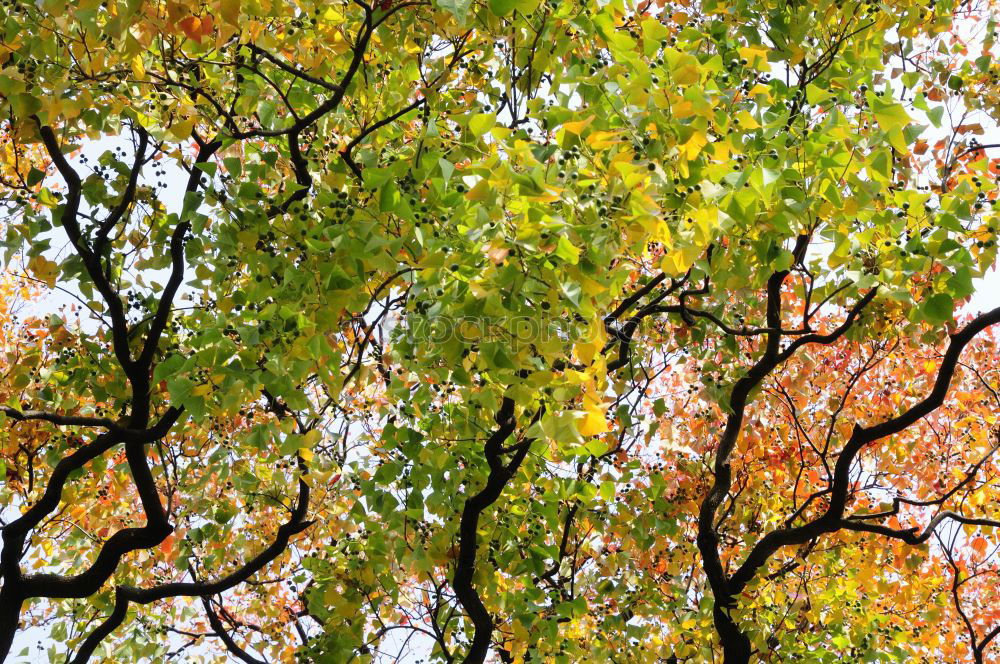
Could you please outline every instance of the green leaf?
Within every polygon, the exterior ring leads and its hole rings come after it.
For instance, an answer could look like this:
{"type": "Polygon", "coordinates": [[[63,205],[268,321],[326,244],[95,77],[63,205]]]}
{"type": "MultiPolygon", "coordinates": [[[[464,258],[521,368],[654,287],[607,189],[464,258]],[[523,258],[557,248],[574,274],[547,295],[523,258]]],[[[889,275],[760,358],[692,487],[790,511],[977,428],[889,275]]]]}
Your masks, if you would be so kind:
{"type": "Polygon", "coordinates": [[[468,15],[469,10],[472,5],[472,0],[436,0],[437,6],[455,16],[460,23],[465,23],[468,15]]]}
{"type": "Polygon", "coordinates": [[[379,194],[379,204],[381,212],[386,212],[394,210],[399,199],[398,190],[394,183],[387,182],[382,185],[379,194]]]}
{"type": "Polygon", "coordinates": [[[455,169],[455,165],[443,157],[438,160],[438,162],[442,175],[443,179],[446,185],[448,183],[455,169]]]}
{"type": "Polygon", "coordinates": [[[891,159],[889,151],[884,149],[880,149],[875,151],[871,158],[870,167],[870,175],[882,182],[887,182],[891,179],[892,167],[891,159]]]}
{"type": "Polygon", "coordinates": [[[782,250],[778,257],[774,260],[772,264],[775,271],[787,271],[791,266],[794,260],[794,256],[791,251],[786,250],[782,250]]]}
{"type": "Polygon", "coordinates": [[[206,162],[201,162],[194,165],[205,173],[211,177],[214,177],[217,171],[218,167],[217,163],[208,161],[206,162]]]}
{"type": "Polygon", "coordinates": [[[806,96],[807,100],[810,105],[818,105],[833,96],[830,91],[810,83],[806,86],[806,96]]]}
{"type": "Polygon", "coordinates": [[[257,114],[262,127],[266,129],[274,129],[277,109],[273,102],[266,100],[262,100],[258,102],[257,109],[257,114]]]}
{"type": "Polygon", "coordinates": [[[953,275],[948,279],[947,286],[958,300],[973,294],[974,290],[971,272],[968,267],[963,266],[957,269],[953,275]]]}
{"type": "Polygon", "coordinates": [[[473,116],[469,121],[469,129],[472,134],[478,138],[482,136],[495,126],[496,118],[496,113],[481,113],[473,116]]]}
{"type": "Polygon", "coordinates": [[[935,128],[939,128],[942,126],[942,122],[944,111],[944,106],[936,106],[927,112],[927,118],[931,121],[935,128]]]}
{"type": "Polygon", "coordinates": [[[155,366],[153,373],[153,380],[157,382],[171,378],[183,365],[186,362],[183,356],[174,354],[170,356],[155,366]]]}
{"type": "Polygon", "coordinates": [[[502,17],[507,15],[512,12],[517,5],[517,0],[490,0],[489,4],[491,12],[496,15],[502,17]]]}
{"type": "Polygon", "coordinates": [[[948,321],[952,318],[954,303],[953,298],[949,295],[943,293],[939,293],[932,296],[924,303],[923,307],[924,315],[929,321],[939,323],[948,321]]]}
{"type": "Polygon", "coordinates": [[[10,100],[12,109],[15,115],[22,118],[26,118],[39,112],[43,106],[41,100],[31,95],[22,93],[14,95],[10,100]]]}
{"type": "Polygon", "coordinates": [[[887,102],[869,92],[868,98],[873,114],[881,129],[886,132],[905,127],[911,120],[902,105],[891,101],[887,102]]]}
{"type": "Polygon", "coordinates": [[[47,188],[42,188],[38,193],[38,202],[47,207],[54,207],[58,205],[59,199],[56,198],[56,195],[47,188]]]}
{"type": "Polygon", "coordinates": [[[573,245],[565,236],[561,236],[554,253],[567,262],[574,265],[578,263],[580,254],[580,249],[573,245]]]}
{"type": "Polygon", "coordinates": [[[28,186],[34,186],[38,184],[43,180],[45,176],[44,172],[34,167],[32,167],[29,172],[27,178],[27,182],[28,186]]]}
{"type": "Polygon", "coordinates": [[[223,160],[224,167],[229,175],[235,178],[241,176],[243,171],[242,162],[239,158],[233,157],[225,157],[223,160]]]}

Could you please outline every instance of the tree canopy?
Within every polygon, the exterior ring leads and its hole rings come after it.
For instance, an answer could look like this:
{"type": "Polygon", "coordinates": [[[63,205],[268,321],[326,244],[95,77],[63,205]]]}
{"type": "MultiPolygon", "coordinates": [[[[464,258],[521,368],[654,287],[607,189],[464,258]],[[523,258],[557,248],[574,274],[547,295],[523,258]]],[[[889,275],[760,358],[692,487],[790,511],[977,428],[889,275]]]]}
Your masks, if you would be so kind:
{"type": "Polygon", "coordinates": [[[999,310],[967,311],[977,281],[997,265],[997,146],[984,137],[998,122],[997,5],[991,0],[777,2],[773,0],[336,0],[330,1],[5,0],[0,50],[0,192],[5,270],[0,288],[0,659],[41,655],[53,661],[559,662],[1000,662],[1000,425],[999,310]]]}

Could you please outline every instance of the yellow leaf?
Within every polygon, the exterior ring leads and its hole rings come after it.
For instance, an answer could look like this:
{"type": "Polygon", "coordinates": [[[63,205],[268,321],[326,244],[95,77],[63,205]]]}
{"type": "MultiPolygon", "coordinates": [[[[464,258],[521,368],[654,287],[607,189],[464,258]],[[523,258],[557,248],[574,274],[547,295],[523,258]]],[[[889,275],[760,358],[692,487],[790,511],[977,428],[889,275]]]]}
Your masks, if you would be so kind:
{"type": "Polygon", "coordinates": [[[45,258],[44,256],[39,255],[32,258],[29,262],[28,266],[29,270],[36,278],[45,283],[51,288],[55,286],[56,275],[58,271],[58,264],[45,258]]]}
{"type": "Polygon", "coordinates": [[[235,26],[238,25],[240,10],[240,0],[221,0],[220,5],[220,14],[223,20],[235,26]]]}
{"type": "Polygon", "coordinates": [[[496,122],[496,113],[482,113],[471,116],[469,123],[469,129],[475,137],[480,137],[493,128],[496,122]]]}
{"type": "Polygon", "coordinates": [[[608,428],[606,420],[602,412],[587,412],[584,417],[577,420],[577,429],[582,436],[592,436],[607,432],[608,428]]]}
{"type": "Polygon", "coordinates": [[[760,127],[760,125],[752,115],[744,110],[736,114],[736,120],[744,129],[755,129],[760,127]]]}
{"type": "Polygon", "coordinates": [[[481,201],[487,198],[491,190],[489,183],[484,179],[478,182],[470,191],[465,194],[465,199],[472,201],[481,201]]]}
{"type": "Polygon", "coordinates": [[[592,148],[596,150],[606,148],[612,145],[623,142],[617,138],[619,132],[611,131],[594,131],[587,139],[587,144],[592,148]]]}
{"type": "Polygon", "coordinates": [[[791,57],[789,59],[789,64],[797,64],[802,61],[805,57],[806,53],[804,49],[800,46],[793,43],[789,45],[789,49],[791,53],[791,57]]]}
{"type": "Polygon", "coordinates": [[[175,123],[168,129],[171,135],[178,140],[184,140],[190,137],[195,124],[193,119],[186,119],[175,123]]]}
{"type": "Polygon", "coordinates": [[[693,85],[699,82],[701,71],[697,59],[692,56],[685,55],[680,58],[676,64],[676,68],[671,72],[674,82],[679,85],[693,85]]]}
{"type": "Polygon", "coordinates": [[[910,153],[905,137],[901,129],[894,129],[887,132],[886,136],[890,144],[903,156],[908,156],[910,153]]]}
{"type": "Polygon", "coordinates": [[[576,420],[576,425],[579,432],[582,436],[589,436],[598,435],[607,432],[609,429],[606,419],[604,410],[595,398],[587,396],[584,401],[584,416],[576,420]]]}
{"type": "Polygon", "coordinates": [[[695,245],[685,245],[666,254],[661,262],[661,269],[669,274],[678,275],[684,274],[702,252],[702,248],[695,245]]]}
{"type": "Polygon", "coordinates": [[[577,343],[575,348],[577,357],[585,364],[588,365],[592,363],[596,355],[600,352],[604,345],[604,341],[600,335],[592,334],[587,340],[577,343]]]}
{"type": "Polygon", "coordinates": [[[692,217],[695,221],[696,236],[701,243],[706,246],[710,243],[714,236],[714,231],[719,225],[718,215],[719,211],[714,207],[702,208],[694,212],[692,217]]]}
{"type": "Polygon", "coordinates": [[[596,116],[592,115],[583,120],[565,123],[562,128],[568,132],[578,135],[588,126],[592,123],[596,116]]]}
{"type": "Polygon", "coordinates": [[[513,635],[516,643],[528,643],[529,639],[529,634],[526,628],[522,625],[520,621],[516,620],[512,622],[513,635]]]}
{"type": "Polygon", "coordinates": [[[696,158],[700,153],[702,149],[707,143],[707,138],[704,132],[696,129],[684,145],[680,147],[680,151],[686,161],[690,161],[696,158]]]}
{"type": "Polygon", "coordinates": [[[583,275],[580,275],[579,279],[582,290],[587,295],[597,295],[607,290],[606,286],[598,282],[583,275]]]}
{"type": "Polygon", "coordinates": [[[748,61],[749,66],[756,68],[766,66],[768,49],[757,46],[739,47],[740,56],[748,61]]]}
{"type": "Polygon", "coordinates": [[[142,58],[140,55],[136,55],[131,61],[132,70],[135,75],[137,79],[144,79],[146,75],[146,72],[142,58]]]}

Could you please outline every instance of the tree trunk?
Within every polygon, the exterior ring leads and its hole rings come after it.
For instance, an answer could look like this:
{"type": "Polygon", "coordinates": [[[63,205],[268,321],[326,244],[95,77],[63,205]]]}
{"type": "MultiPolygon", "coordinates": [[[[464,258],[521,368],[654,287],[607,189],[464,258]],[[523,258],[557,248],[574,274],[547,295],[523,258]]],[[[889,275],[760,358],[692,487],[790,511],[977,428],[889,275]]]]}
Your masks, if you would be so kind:
{"type": "Polygon", "coordinates": [[[23,599],[8,590],[9,582],[5,582],[5,586],[0,592],[0,662],[6,661],[15,636],[18,630],[20,614],[23,603],[23,599]]]}
{"type": "MultiPolygon", "coordinates": [[[[723,598],[717,598],[713,612],[715,625],[717,632],[720,636],[724,659],[724,664],[749,664],[751,655],[751,644],[749,638],[744,634],[730,617],[724,605],[723,598]]],[[[733,605],[731,598],[724,598],[730,600],[724,604],[733,605]]]]}

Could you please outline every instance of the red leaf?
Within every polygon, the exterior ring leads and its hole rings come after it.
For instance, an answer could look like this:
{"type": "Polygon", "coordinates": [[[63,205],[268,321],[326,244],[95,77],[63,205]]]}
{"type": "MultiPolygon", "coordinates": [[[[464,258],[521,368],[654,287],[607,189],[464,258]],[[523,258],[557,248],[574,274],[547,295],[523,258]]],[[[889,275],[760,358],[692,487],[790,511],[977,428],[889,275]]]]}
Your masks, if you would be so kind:
{"type": "Polygon", "coordinates": [[[202,38],[211,34],[214,28],[214,22],[211,15],[206,15],[202,17],[189,16],[181,20],[178,25],[187,37],[195,41],[200,42],[202,38]]]}
{"type": "Polygon", "coordinates": [[[186,36],[191,39],[196,41],[200,41],[201,35],[201,19],[193,16],[189,16],[179,21],[179,26],[186,36]]]}

